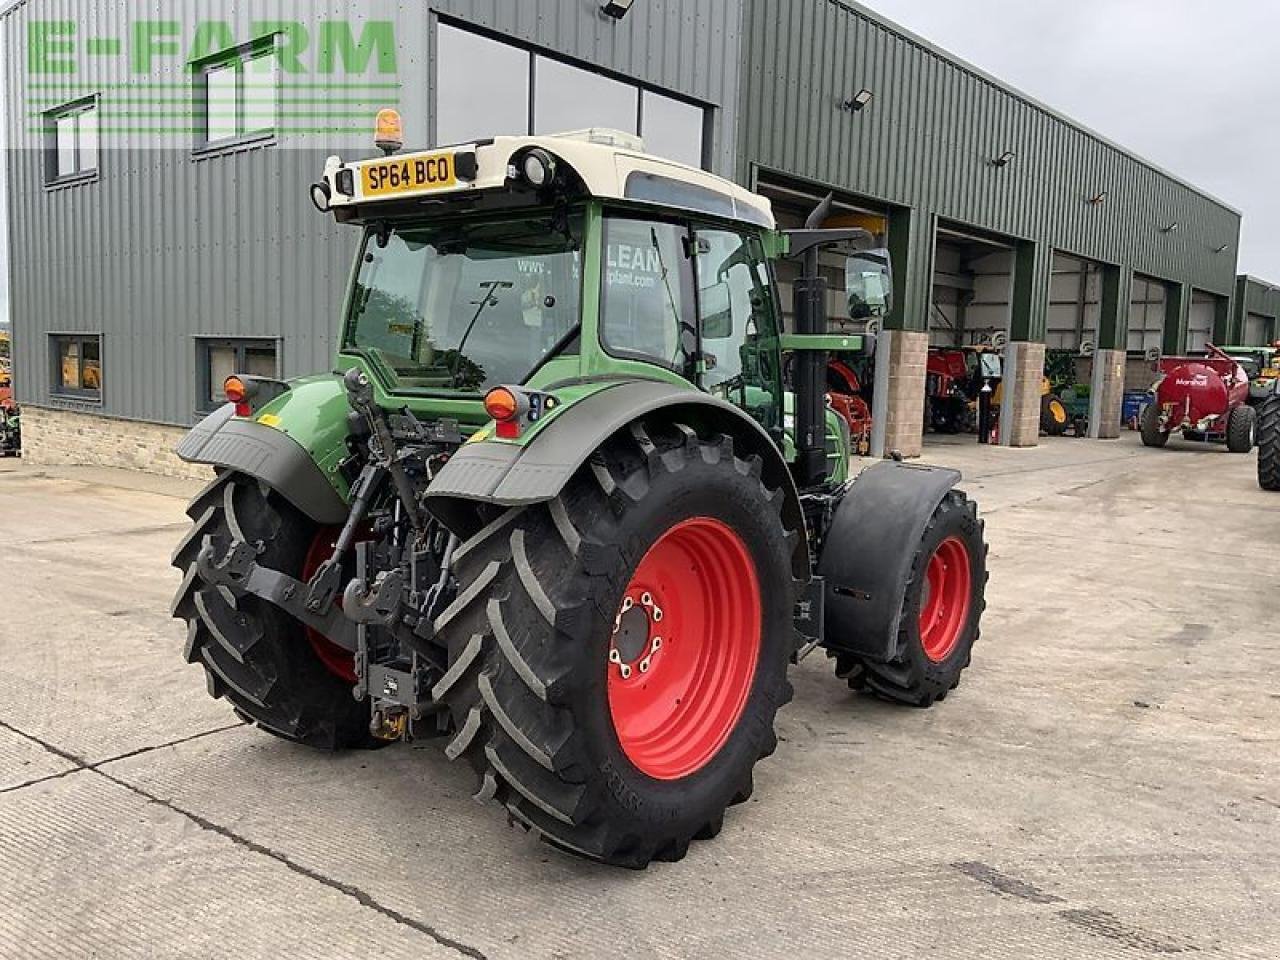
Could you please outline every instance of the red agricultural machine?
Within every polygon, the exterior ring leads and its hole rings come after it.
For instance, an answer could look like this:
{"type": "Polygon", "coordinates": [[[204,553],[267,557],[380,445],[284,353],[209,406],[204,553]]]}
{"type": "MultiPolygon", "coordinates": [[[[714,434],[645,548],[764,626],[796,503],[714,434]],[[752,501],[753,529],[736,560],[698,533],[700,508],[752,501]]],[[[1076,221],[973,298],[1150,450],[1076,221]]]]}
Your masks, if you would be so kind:
{"type": "Polygon", "coordinates": [[[1235,453],[1248,453],[1254,446],[1257,416],[1255,409],[1249,406],[1249,378],[1241,364],[1214,345],[1208,345],[1206,357],[1164,357],[1159,362],[1159,374],[1152,388],[1154,399],[1142,412],[1140,423],[1142,442],[1149,447],[1164,447],[1173,432],[1180,431],[1185,439],[1212,442],[1225,442],[1229,451],[1235,453]]]}
{"type": "Polygon", "coordinates": [[[853,369],[842,360],[833,358],[828,362],[827,377],[828,385],[827,400],[830,407],[846,424],[850,432],[851,450],[855,455],[866,455],[869,448],[872,423],[872,413],[865,398],[861,381],[853,369]]]}

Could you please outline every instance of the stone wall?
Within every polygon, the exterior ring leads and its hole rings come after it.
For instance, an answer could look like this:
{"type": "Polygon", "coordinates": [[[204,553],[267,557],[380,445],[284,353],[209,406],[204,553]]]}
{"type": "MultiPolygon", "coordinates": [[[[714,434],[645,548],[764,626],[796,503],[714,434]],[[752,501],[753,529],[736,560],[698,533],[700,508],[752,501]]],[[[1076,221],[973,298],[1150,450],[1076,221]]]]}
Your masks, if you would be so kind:
{"type": "Polygon", "coordinates": [[[1030,447],[1038,445],[1040,429],[1041,393],[1046,347],[1042,343],[1015,341],[1009,343],[1006,355],[1006,370],[1011,364],[1013,372],[1013,383],[1005,378],[1006,403],[1001,412],[1000,435],[1001,443],[1013,447],[1030,447]]]}
{"type": "Polygon", "coordinates": [[[210,468],[205,465],[186,464],[173,453],[174,448],[187,431],[183,428],[118,419],[85,412],[35,407],[27,404],[22,407],[23,459],[30,464],[57,466],[104,466],[137,470],[165,476],[201,480],[210,477],[210,468]]]}
{"type": "Polygon", "coordinates": [[[877,362],[888,364],[883,454],[899,451],[904,457],[920,457],[922,452],[924,408],[926,387],[926,371],[929,334],[920,332],[892,331],[881,341],[884,348],[877,357],[877,362]]]}
{"type": "Polygon", "coordinates": [[[1119,437],[1124,392],[1126,388],[1126,352],[1119,350],[1097,350],[1093,358],[1094,365],[1091,386],[1091,403],[1089,421],[1089,437],[1096,439],[1115,439],[1119,437]]]}

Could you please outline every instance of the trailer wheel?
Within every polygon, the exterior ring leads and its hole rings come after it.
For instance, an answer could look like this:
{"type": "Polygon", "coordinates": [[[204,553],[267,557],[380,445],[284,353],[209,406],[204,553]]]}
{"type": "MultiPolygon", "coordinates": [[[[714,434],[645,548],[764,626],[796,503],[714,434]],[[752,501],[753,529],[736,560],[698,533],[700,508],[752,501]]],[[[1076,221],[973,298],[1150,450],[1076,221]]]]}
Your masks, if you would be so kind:
{"type": "Polygon", "coordinates": [[[928,524],[916,553],[901,613],[896,650],[889,662],[878,662],[848,655],[837,655],[835,672],[855,689],[866,690],[889,700],[920,707],[929,707],[958,686],[963,671],[969,666],[985,602],[987,548],[984,539],[984,523],[978,518],[976,505],[959,491],[949,491],[928,524]]]}
{"type": "Polygon", "coordinates": [[[1258,443],[1258,480],[1262,489],[1269,491],[1280,491],[1280,393],[1274,393],[1258,407],[1257,439],[1258,443]]]}
{"type": "Polygon", "coordinates": [[[693,841],[718,834],[726,807],[751,795],[753,766],[775,749],[774,715],[792,696],[785,672],[793,649],[791,551],[796,541],[781,519],[783,492],[763,484],[759,458],[738,456],[729,437],[701,438],[686,426],[637,425],[596,453],[560,496],[548,504],[506,510],[460,548],[455,558],[459,597],[437,622],[438,636],[448,644],[450,668],[432,692],[451,712],[457,734],[445,750],[450,759],[467,758],[479,774],[479,798],[497,800],[522,825],[562,850],[612,864],[641,869],[654,859],[679,860],[693,841]]]}
{"type": "Polygon", "coordinates": [[[1247,454],[1254,448],[1257,412],[1252,406],[1240,405],[1229,412],[1228,416],[1226,438],[1228,451],[1232,453],[1247,454]]]}
{"type": "Polygon", "coordinates": [[[241,473],[221,473],[187,508],[194,525],[175,551],[171,562],[185,574],[172,606],[173,615],[187,622],[186,660],[203,665],[210,695],[226,698],[241,717],[282,738],[327,750],[382,745],[370,735],[368,706],[355,701],[351,694],[350,656],[322,639],[311,637],[303,625],[273,605],[252,596],[233,596],[229,590],[206,584],[199,576],[195,561],[206,535],[230,535],[263,545],[259,559],[265,566],[301,577],[318,540],[329,535],[267,487],[241,473]]]}
{"type": "Polygon", "coordinates": [[[1141,439],[1144,446],[1158,448],[1162,448],[1168,443],[1169,433],[1162,430],[1159,422],[1160,414],[1159,405],[1153,401],[1143,408],[1139,422],[1141,439]]]}

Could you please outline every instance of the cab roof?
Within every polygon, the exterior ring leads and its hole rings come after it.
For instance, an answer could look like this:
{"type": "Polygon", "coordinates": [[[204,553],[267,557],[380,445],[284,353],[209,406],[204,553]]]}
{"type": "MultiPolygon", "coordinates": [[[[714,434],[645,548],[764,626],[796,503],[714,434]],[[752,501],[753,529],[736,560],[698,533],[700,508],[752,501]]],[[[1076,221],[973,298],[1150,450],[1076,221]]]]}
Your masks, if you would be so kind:
{"type": "Polygon", "coordinates": [[[776,226],[769,201],[728,180],[688,165],[646,154],[639,138],[622,132],[597,128],[547,136],[497,137],[493,139],[350,162],[333,155],[326,162],[323,182],[329,189],[330,206],[340,220],[373,219],[381,209],[483,194],[533,190],[521,177],[517,162],[533,149],[543,150],[570,172],[577,188],[590,196],[700,212],[772,229],[776,226]]]}

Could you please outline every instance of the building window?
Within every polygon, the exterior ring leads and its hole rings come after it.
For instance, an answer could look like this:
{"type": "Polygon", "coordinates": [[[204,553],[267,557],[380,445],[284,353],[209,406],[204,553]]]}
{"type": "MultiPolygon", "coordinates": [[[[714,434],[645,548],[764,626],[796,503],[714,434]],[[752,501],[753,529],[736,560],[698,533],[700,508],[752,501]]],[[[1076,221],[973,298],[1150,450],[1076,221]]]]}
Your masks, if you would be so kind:
{"type": "Polygon", "coordinates": [[[101,402],[102,394],[101,339],[100,335],[51,335],[50,344],[53,361],[52,393],[56,396],[70,397],[101,402]]]}
{"type": "Polygon", "coordinates": [[[530,54],[519,48],[441,24],[438,31],[436,102],[437,140],[442,143],[461,143],[494,136],[527,134],[529,126],[530,54]]]}
{"type": "Polygon", "coordinates": [[[651,90],[450,25],[441,22],[437,31],[435,101],[437,144],[456,144],[501,135],[553,134],[593,127],[606,127],[640,135],[649,153],[700,167],[704,161],[704,108],[651,90]]]}
{"type": "Polygon", "coordinates": [[[199,341],[197,347],[197,364],[199,388],[199,410],[207,412],[220,407],[226,402],[223,387],[225,380],[235,374],[272,378],[279,377],[278,352],[278,341],[271,339],[204,338],[199,341]]]}
{"type": "Polygon", "coordinates": [[[97,172],[99,165],[99,123],[98,104],[95,96],[59,108],[46,114],[48,135],[46,180],[50,183],[87,178],[97,172]]]}
{"type": "Polygon", "coordinates": [[[639,125],[638,89],[631,85],[544,57],[536,57],[533,134],[544,135],[596,127],[607,127],[635,134],[639,125]]]}
{"type": "Polygon", "coordinates": [[[278,122],[280,81],[274,36],[216,55],[195,65],[196,87],[197,149],[217,148],[245,141],[269,138],[275,134],[278,122]]]}

